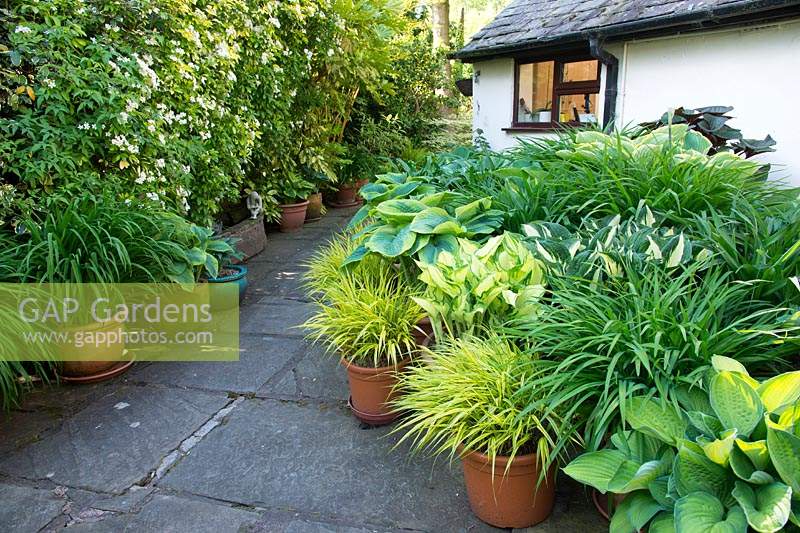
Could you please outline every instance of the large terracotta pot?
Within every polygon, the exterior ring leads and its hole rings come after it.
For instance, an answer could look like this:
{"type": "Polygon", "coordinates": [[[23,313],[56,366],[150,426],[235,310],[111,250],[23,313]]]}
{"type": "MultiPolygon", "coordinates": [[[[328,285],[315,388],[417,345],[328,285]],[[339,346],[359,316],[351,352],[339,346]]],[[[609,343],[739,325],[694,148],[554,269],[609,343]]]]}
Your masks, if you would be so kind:
{"type": "Polygon", "coordinates": [[[282,232],[293,232],[302,229],[305,220],[307,208],[309,204],[308,200],[293,204],[285,204],[279,206],[282,211],[279,230],[282,232]]]}
{"type": "Polygon", "coordinates": [[[507,473],[508,458],[500,456],[496,458],[493,473],[491,460],[487,455],[476,452],[468,452],[462,456],[463,473],[470,505],[476,516],[486,523],[502,528],[526,528],[541,522],[548,518],[552,511],[555,497],[555,484],[553,470],[549,471],[545,480],[537,487],[540,470],[536,454],[523,455],[514,458],[507,473]]]}
{"type": "Polygon", "coordinates": [[[318,193],[311,194],[308,198],[308,203],[309,201],[305,218],[305,222],[313,222],[317,221],[321,218],[322,212],[322,194],[318,192],[318,193]]]}
{"type": "Polygon", "coordinates": [[[350,387],[350,407],[356,418],[370,425],[382,425],[387,424],[395,420],[399,414],[392,411],[390,403],[397,395],[399,391],[395,390],[398,380],[397,376],[411,361],[410,356],[396,365],[376,368],[362,367],[351,363],[343,362],[347,367],[348,379],[350,387]]]}

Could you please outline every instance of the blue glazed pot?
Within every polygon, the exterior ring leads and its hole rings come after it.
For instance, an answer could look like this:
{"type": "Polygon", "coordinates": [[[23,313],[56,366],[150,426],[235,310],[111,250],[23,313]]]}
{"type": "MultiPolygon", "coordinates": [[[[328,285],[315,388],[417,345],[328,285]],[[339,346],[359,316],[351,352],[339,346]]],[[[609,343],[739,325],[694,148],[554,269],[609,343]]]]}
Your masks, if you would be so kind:
{"type": "Polygon", "coordinates": [[[242,265],[231,265],[224,268],[226,268],[237,271],[236,273],[231,275],[208,279],[208,283],[235,283],[238,285],[239,293],[239,301],[242,302],[248,286],[248,281],[246,277],[248,270],[246,266],[242,265]]]}

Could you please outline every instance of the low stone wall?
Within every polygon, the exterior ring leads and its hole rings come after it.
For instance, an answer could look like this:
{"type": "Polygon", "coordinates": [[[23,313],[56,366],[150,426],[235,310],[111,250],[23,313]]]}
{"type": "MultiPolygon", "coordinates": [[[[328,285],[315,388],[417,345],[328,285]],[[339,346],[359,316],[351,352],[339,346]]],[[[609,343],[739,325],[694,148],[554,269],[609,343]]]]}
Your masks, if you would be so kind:
{"type": "Polygon", "coordinates": [[[238,239],[236,245],[238,249],[244,256],[242,260],[247,260],[260,253],[266,248],[267,238],[264,225],[263,214],[256,219],[247,219],[223,231],[221,236],[238,239]]]}

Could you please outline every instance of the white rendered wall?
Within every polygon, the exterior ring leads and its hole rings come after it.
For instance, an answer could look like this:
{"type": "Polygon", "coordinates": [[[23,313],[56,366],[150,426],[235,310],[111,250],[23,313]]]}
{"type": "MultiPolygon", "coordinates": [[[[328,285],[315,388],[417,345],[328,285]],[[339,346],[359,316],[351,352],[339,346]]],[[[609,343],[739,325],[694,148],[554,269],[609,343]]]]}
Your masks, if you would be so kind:
{"type": "Polygon", "coordinates": [[[762,138],[770,133],[777,142],[776,153],[761,155],[758,159],[773,163],[773,176],[800,185],[800,59],[800,20],[786,23],[625,43],[619,59],[621,66],[617,107],[618,125],[631,124],[654,119],[670,107],[684,106],[733,105],[735,118],[730,124],[751,138],[762,138]]]}
{"type": "MultiPolygon", "coordinates": [[[[731,105],[737,118],[730,124],[741,129],[746,136],[758,139],[770,133],[777,143],[777,153],[761,155],[759,159],[773,164],[773,176],[800,185],[800,20],[765,26],[608,44],[605,48],[620,60],[617,108],[617,125],[633,124],[656,119],[670,107],[684,106],[731,105]]],[[[474,83],[473,112],[474,130],[481,129],[492,148],[499,150],[514,146],[519,138],[540,136],[544,134],[516,133],[502,131],[511,125],[514,100],[514,59],[506,58],[476,63],[473,71],[480,73],[474,83]]],[[[605,84],[605,68],[601,73],[600,117],[603,111],[605,84]]]]}

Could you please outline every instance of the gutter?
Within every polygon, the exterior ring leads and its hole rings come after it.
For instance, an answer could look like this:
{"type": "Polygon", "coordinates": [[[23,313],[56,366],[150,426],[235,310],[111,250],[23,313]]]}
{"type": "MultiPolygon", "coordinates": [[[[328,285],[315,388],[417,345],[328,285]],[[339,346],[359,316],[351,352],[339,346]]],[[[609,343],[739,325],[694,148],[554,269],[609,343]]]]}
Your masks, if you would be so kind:
{"type": "Polygon", "coordinates": [[[716,27],[727,25],[744,25],[778,19],[792,18],[800,15],[800,0],[749,0],[730,3],[722,6],[702,8],[686,13],[664,17],[656,17],[601,27],[589,28],[560,35],[549,40],[533,39],[474,50],[462,50],[449,54],[450,58],[468,62],[510,55],[516,52],[522,52],[544,47],[552,47],[570,43],[585,42],[591,33],[601,33],[608,38],[633,38],[642,34],[659,33],[664,34],[677,33],[682,30],[693,31],[702,30],[710,25],[716,27]]]}
{"type": "Polygon", "coordinates": [[[590,55],[601,63],[606,66],[605,91],[603,113],[603,125],[604,129],[608,127],[615,118],[618,92],[619,62],[618,58],[603,48],[603,41],[601,37],[594,35],[589,37],[589,43],[590,55]]]}

